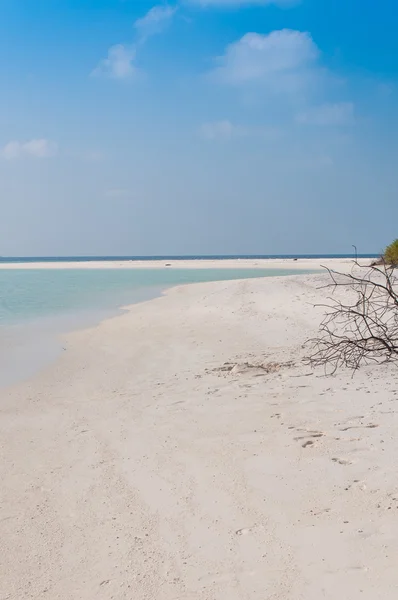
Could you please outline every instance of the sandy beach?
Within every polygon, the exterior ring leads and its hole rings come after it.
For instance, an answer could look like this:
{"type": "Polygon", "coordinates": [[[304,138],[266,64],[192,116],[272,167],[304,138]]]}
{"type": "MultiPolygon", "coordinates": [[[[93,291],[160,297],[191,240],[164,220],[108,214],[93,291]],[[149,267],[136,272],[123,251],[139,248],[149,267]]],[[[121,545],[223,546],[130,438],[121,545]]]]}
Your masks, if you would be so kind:
{"type": "MultiPolygon", "coordinates": [[[[364,368],[354,376],[345,370],[330,378],[304,364],[304,342],[316,333],[323,311],[313,306],[325,300],[324,274],[196,284],[170,289],[163,297],[130,307],[127,313],[67,337],[63,357],[28,381],[0,392],[1,512],[0,599],[102,600],[396,600],[398,586],[398,484],[396,462],[398,451],[398,369],[392,365],[364,368]]],[[[288,261],[288,268],[318,268],[327,261],[288,261]]],[[[336,268],[349,268],[350,260],[326,263],[336,268]]]]}

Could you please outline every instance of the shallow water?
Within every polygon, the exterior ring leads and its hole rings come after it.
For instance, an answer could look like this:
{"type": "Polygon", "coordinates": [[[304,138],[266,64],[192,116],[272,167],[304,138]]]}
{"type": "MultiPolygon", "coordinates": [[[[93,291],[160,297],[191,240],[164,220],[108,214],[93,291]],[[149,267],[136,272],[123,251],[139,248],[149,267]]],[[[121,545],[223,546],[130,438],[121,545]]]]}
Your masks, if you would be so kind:
{"type": "Polygon", "coordinates": [[[108,317],[117,314],[120,307],[159,296],[162,290],[179,284],[298,274],[305,271],[266,269],[163,269],[102,269],[0,270],[0,386],[4,387],[31,376],[59,355],[62,350],[62,333],[93,325],[108,317]]]}

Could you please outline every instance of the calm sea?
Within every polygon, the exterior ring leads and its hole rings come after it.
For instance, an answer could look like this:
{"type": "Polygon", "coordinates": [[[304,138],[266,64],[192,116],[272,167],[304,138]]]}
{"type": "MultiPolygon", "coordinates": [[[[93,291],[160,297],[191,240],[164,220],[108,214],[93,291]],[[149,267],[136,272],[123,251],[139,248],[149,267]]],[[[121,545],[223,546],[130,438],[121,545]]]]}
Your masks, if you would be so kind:
{"type": "MultiPolygon", "coordinates": [[[[266,269],[175,269],[171,268],[155,269],[24,269],[8,270],[0,268],[0,385],[4,386],[30,376],[55,357],[62,349],[60,334],[65,332],[95,324],[107,317],[115,315],[122,306],[156,297],[165,289],[177,285],[191,283],[298,274],[307,271],[266,269]]],[[[48,259],[55,263],[57,259],[48,259]]]]}
{"type": "Polygon", "coordinates": [[[376,258],[380,254],[334,254],[306,255],[301,255],[193,255],[175,256],[171,255],[157,256],[102,256],[42,257],[0,257],[0,263],[23,263],[46,262],[54,263],[59,262],[85,262],[104,261],[108,262],[113,261],[150,261],[159,260],[163,261],[194,260],[217,260],[222,261],[228,259],[309,259],[346,258],[376,258]]]}

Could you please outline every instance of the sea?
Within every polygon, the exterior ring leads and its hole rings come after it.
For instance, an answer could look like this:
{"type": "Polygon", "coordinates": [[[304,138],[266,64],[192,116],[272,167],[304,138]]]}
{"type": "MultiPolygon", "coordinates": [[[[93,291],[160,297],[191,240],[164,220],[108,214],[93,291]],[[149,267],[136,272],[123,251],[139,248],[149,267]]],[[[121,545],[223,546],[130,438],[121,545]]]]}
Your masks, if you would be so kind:
{"type": "MultiPolygon", "coordinates": [[[[168,288],[182,284],[297,274],[307,272],[299,269],[278,269],[222,268],[223,259],[246,259],[279,258],[283,259],[318,258],[332,258],[327,255],[321,257],[305,256],[207,256],[99,257],[22,257],[0,258],[0,388],[30,377],[59,355],[63,349],[62,334],[97,324],[103,319],[117,315],[124,306],[155,298],[168,288]],[[118,269],[110,268],[81,268],[57,269],[54,263],[50,269],[23,269],[22,265],[37,262],[57,263],[66,261],[74,263],[97,261],[138,261],[161,260],[166,264],[187,259],[193,260],[210,259],[220,261],[220,267],[209,269],[163,268],[118,269]],[[1,269],[1,263],[19,263],[19,269],[1,269]]],[[[344,256],[334,255],[338,259],[344,256]]]]}
{"type": "Polygon", "coordinates": [[[282,260],[289,259],[306,259],[359,258],[377,258],[380,254],[319,254],[315,255],[307,254],[277,255],[185,255],[181,256],[175,255],[133,256],[74,256],[52,257],[0,257],[0,263],[28,263],[47,262],[51,263],[64,262],[86,262],[139,261],[160,261],[203,260],[218,260],[220,261],[233,259],[237,260],[244,259],[278,259],[282,260]]]}

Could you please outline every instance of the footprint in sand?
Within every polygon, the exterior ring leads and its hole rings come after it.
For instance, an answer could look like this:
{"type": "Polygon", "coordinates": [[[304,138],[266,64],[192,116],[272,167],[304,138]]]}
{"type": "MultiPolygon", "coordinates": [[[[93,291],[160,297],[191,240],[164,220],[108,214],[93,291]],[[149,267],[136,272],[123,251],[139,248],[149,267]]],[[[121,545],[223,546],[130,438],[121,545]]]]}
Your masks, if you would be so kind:
{"type": "Polygon", "coordinates": [[[314,431],[302,430],[298,429],[297,431],[301,431],[305,432],[305,435],[295,437],[294,440],[297,441],[307,440],[301,444],[302,448],[306,448],[315,446],[315,441],[325,436],[324,432],[314,431]]]}
{"type": "Polygon", "coordinates": [[[340,429],[340,431],[347,431],[353,429],[369,428],[370,429],[377,428],[380,426],[377,424],[370,424],[368,425],[362,425],[354,426],[350,426],[340,429]]]}
{"type": "Polygon", "coordinates": [[[325,434],[321,432],[308,432],[307,434],[303,436],[299,436],[294,438],[295,441],[299,441],[304,439],[313,438],[319,438],[324,437],[325,434]]]}
{"type": "Polygon", "coordinates": [[[307,441],[302,444],[302,448],[312,447],[314,445],[314,441],[309,440],[307,441]]]}
{"type": "Polygon", "coordinates": [[[263,526],[256,526],[255,524],[255,526],[247,528],[243,528],[236,531],[235,534],[238,536],[245,536],[256,532],[263,529],[263,526]]]}
{"type": "Polygon", "coordinates": [[[347,459],[337,458],[332,458],[332,461],[338,464],[343,465],[350,465],[354,462],[347,459]]]}

